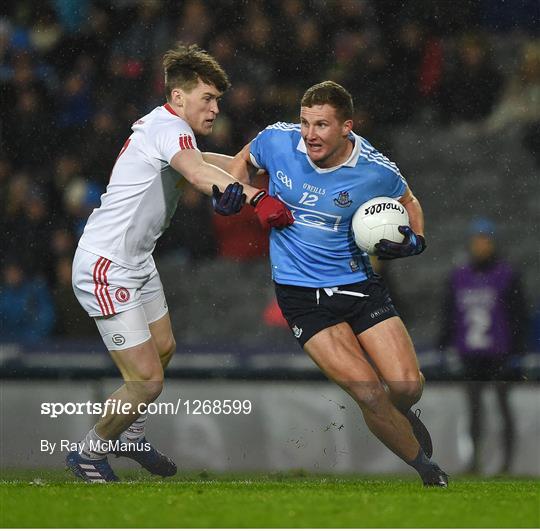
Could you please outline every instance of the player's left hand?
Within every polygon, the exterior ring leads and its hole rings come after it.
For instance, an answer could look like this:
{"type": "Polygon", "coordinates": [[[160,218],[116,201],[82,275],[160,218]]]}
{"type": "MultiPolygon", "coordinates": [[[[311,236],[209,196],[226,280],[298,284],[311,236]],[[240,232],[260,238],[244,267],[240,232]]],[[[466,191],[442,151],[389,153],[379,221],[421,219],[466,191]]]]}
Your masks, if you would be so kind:
{"type": "Polygon", "coordinates": [[[285,204],[277,198],[269,195],[265,190],[259,190],[251,200],[250,203],[255,208],[255,212],[263,228],[271,228],[282,229],[293,224],[294,222],[294,218],[291,212],[285,204]]]}
{"type": "Polygon", "coordinates": [[[238,182],[235,182],[228,185],[223,193],[222,193],[216,185],[212,185],[212,205],[215,212],[224,216],[234,215],[240,211],[244,205],[246,200],[246,196],[243,192],[243,188],[242,184],[238,182]]]}
{"type": "Polygon", "coordinates": [[[421,254],[426,249],[426,242],[424,237],[415,233],[409,226],[399,226],[398,229],[405,237],[402,243],[397,243],[386,239],[382,239],[375,245],[376,255],[380,260],[388,260],[421,254]]]}

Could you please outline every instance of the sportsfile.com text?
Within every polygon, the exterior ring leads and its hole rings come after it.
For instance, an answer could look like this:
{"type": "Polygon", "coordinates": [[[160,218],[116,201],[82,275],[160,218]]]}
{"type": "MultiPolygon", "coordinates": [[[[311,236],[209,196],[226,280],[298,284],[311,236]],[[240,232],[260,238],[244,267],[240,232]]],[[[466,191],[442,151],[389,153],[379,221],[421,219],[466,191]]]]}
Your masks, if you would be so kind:
{"type": "Polygon", "coordinates": [[[199,400],[201,399],[185,400],[179,397],[176,402],[142,403],[135,405],[129,402],[115,399],[109,399],[104,402],[45,402],[41,403],[40,414],[55,418],[65,415],[98,415],[102,417],[109,415],[121,414],[126,415],[134,411],[140,415],[176,415],[180,414],[195,415],[249,415],[252,411],[252,404],[250,400],[229,399],[199,400]]]}

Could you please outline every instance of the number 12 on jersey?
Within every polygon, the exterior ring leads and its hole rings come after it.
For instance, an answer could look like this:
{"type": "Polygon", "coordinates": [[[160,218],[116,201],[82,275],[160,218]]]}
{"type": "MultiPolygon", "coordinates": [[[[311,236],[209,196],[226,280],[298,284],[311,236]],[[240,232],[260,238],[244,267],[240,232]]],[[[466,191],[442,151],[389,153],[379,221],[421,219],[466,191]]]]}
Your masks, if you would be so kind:
{"type": "Polygon", "coordinates": [[[304,192],[301,197],[299,201],[300,204],[303,204],[307,206],[314,206],[317,201],[319,197],[317,195],[313,194],[309,194],[308,192],[304,192]]]}

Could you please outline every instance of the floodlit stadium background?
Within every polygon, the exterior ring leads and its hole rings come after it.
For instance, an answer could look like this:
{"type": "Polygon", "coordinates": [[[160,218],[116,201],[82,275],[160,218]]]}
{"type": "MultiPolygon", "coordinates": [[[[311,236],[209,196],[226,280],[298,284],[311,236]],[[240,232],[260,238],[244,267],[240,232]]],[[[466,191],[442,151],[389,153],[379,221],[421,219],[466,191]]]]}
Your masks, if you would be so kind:
{"type": "MultiPolygon", "coordinates": [[[[299,98],[309,85],[330,78],[350,89],[356,103],[355,130],[397,163],[424,207],[429,248],[423,256],[390,264],[383,272],[417,347],[422,368],[430,382],[421,404],[438,446],[440,459],[453,473],[464,470],[471,451],[459,359],[438,348],[442,299],[449,270],[465,259],[468,225],[475,216],[489,216],[496,222],[498,249],[522,272],[529,316],[527,354],[519,360],[524,378],[511,390],[518,432],[517,454],[512,472],[540,474],[538,388],[540,369],[540,287],[538,237],[540,222],[540,6],[533,0],[429,2],[373,1],[129,1],[21,1],[6,2],[0,19],[1,91],[0,207],[2,282],[21,277],[30,306],[21,305],[21,298],[4,299],[0,308],[0,365],[3,399],[2,467],[58,467],[62,456],[39,453],[39,438],[76,438],[88,428],[92,419],[79,416],[54,422],[38,415],[41,401],[102,400],[115,384],[116,372],[90,319],[81,310],[71,291],[71,256],[88,214],[97,206],[117,154],[136,119],[164,101],[160,55],[178,40],[198,44],[212,53],[229,74],[233,87],[224,97],[214,134],[199,141],[200,149],[233,154],[270,122],[297,120],[299,98]],[[18,430],[16,411],[32,421],[18,430]]],[[[324,381],[283,324],[273,302],[265,236],[247,208],[233,220],[214,216],[206,199],[186,183],[176,216],[154,253],[166,291],[178,347],[162,400],[250,398],[255,408],[247,417],[194,416],[158,417],[149,424],[149,436],[187,468],[232,469],[287,469],[382,472],[407,470],[368,433],[356,408],[338,388],[324,381]]],[[[487,393],[484,472],[496,472],[500,458],[500,423],[493,393],[487,393]]]]}

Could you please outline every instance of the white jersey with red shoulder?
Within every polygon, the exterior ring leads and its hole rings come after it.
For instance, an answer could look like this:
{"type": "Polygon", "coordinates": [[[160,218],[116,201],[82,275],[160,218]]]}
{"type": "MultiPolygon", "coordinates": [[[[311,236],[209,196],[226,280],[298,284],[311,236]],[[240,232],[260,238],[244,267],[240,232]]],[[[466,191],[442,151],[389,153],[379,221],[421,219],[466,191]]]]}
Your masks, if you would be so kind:
{"type": "Polygon", "coordinates": [[[134,269],[145,263],[151,255],[159,238],[168,226],[175,211],[180,194],[179,181],[182,176],[169,165],[175,154],[184,149],[197,149],[195,135],[187,122],[177,115],[168,103],[155,109],[132,125],[133,132],[122,147],[112,171],[109,184],[101,199],[101,205],[90,215],[79,243],[81,248],[110,260],[127,268],[134,269]]]}

